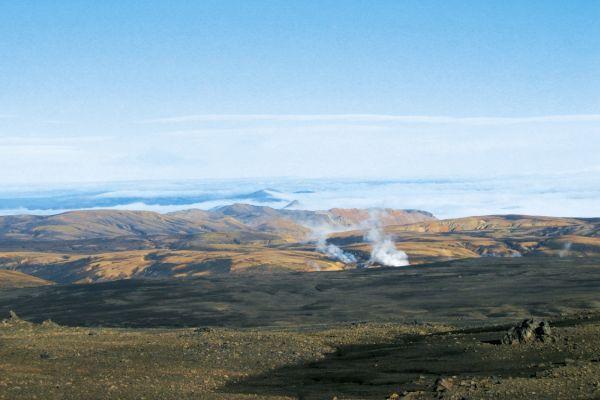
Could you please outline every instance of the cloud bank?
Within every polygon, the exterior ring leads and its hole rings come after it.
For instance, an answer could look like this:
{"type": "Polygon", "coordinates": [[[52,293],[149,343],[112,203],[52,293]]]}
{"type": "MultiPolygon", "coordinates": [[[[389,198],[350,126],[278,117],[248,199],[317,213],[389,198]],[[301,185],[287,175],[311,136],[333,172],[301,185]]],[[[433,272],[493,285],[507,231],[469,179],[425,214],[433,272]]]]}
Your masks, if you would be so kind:
{"type": "MultiPolygon", "coordinates": [[[[600,170],[589,170],[545,176],[541,175],[511,176],[490,178],[458,179],[439,178],[395,180],[301,179],[191,180],[187,181],[126,182],[103,184],[77,184],[58,186],[48,184],[43,186],[3,186],[0,190],[0,214],[52,214],[67,210],[103,208],[147,210],[165,212],[194,208],[207,209],[237,202],[281,208],[297,199],[296,208],[318,210],[340,207],[345,208],[390,208],[427,210],[442,219],[473,215],[518,214],[581,217],[600,217],[600,170]],[[267,188],[274,189],[266,199],[260,191],[267,188]]],[[[327,236],[327,231],[316,227],[314,240],[327,236]]]]}
{"type": "Polygon", "coordinates": [[[465,179],[534,174],[548,176],[572,171],[600,169],[600,115],[556,115],[525,117],[470,117],[414,116],[371,114],[251,114],[199,115],[155,120],[149,124],[132,124],[135,132],[111,133],[92,135],[64,132],[35,135],[0,133],[0,178],[4,185],[59,184],[74,182],[95,182],[199,179],[264,179],[276,177],[387,180],[437,178],[465,179]]]}
{"type": "Polygon", "coordinates": [[[442,124],[467,124],[484,125],[507,124],[548,123],[591,122],[600,122],[600,114],[547,115],[526,117],[463,117],[441,116],[373,114],[200,114],[194,115],[177,116],[140,121],[140,123],[151,124],[155,123],[160,124],[197,122],[253,122],[260,121],[283,122],[386,122],[409,123],[442,124]]]}

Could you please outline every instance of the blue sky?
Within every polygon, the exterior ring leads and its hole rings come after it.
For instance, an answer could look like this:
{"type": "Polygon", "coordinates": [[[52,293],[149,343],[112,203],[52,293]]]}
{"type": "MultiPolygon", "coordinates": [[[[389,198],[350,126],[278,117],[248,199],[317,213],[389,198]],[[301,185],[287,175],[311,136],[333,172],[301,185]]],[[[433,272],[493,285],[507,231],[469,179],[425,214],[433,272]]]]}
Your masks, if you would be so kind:
{"type": "Polygon", "coordinates": [[[392,178],[575,174],[600,171],[600,1],[177,1],[64,1],[0,1],[0,180],[6,184],[55,183],[122,180],[269,177],[274,176],[368,178],[392,178]]]}

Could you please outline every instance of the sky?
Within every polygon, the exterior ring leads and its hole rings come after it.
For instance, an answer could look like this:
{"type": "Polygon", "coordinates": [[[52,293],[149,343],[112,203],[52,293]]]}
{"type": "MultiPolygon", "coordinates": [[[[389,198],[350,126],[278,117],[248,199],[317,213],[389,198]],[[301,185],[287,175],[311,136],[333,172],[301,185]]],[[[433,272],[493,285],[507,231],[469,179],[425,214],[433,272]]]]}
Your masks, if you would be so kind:
{"type": "Polygon", "coordinates": [[[0,1],[0,180],[5,186],[62,185],[80,182],[155,181],[288,177],[297,178],[415,179],[420,178],[479,179],[522,175],[550,177],[594,176],[600,169],[600,1],[440,1],[326,1],[210,1],[0,1]]]}

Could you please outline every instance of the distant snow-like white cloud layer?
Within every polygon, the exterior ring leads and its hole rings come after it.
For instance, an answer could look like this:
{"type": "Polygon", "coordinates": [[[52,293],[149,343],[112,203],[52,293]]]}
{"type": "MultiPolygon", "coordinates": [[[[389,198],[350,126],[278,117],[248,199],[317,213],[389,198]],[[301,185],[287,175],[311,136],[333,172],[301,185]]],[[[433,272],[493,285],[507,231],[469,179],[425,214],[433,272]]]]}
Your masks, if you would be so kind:
{"type": "Polygon", "coordinates": [[[86,208],[136,208],[166,212],[189,207],[208,208],[237,201],[280,206],[297,199],[305,208],[354,207],[388,207],[425,209],[443,217],[496,213],[513,213],[600,217],[600,115],[563,115],[532,117],[441,117],[358,114],[322,115],[257,115],[205,115],[160,119],[147,124],[132,124],[137,131],[122,135],[113,132],[84,135],[68,129],[42,135],[0,133],[0,213],[51,213],[63,210],[86,208]],[[273,201],[244,195],[267,188],[280,190],[273,201]]]}
{"type": "Polygon", "coordinates": [[[551,176],[511,176],[486,179],[423,179],[378,181],[366,180],[264,179],[226,180],[196,180],[176,182],[129,182],[106,184],[73,185],[60,187],[21,187],[3,188],[0,192],[0,214],[49,214],[78,209],[120,209],[157,211],[162,213],[193,208],[207,209],[237,202],[281,208],[295,200],[295,207],[301,209],[326,209],[336,207],[379,208],[384,207],[427,210],[442,218],[495,214],[520,214],[583,217],[600,217],[600,176],[599,171],[580,171],[567,174],[558,174],[551,176]]]}

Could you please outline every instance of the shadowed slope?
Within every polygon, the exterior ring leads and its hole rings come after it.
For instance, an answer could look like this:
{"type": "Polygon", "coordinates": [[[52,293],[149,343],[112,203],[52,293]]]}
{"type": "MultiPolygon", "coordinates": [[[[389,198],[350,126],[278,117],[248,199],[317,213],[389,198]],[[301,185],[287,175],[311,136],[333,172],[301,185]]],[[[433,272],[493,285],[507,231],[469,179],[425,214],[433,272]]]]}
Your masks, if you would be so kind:
{"type": "Polygon", "coordinates": [[[236,327],[274,325],[285,326],[319,324],[361,320],[407,322],[418,320],[468,325],[478,321],[508,322],[527,316],[551,316],[583,310],[599,309],[600,266],[599,259],[522,258],[481,258],[411,267],[306,274],[298,273],[216,275],[189,280],[127,280],[88,285],[57,286],[36,288],[34,297],[31,289],[0,291],[0,315],[13,309],[24,318],[40,321],[49,318],[60,323],[72,325],[147,326],[193,326],[212,325],[236,327]]]}
{"type": "MultiPolygon", "coordinates": [[[[404,393],[407,399],[421,400],[448,399],[529,399],[534,392],[538,398],[553,399],[594,398],[595,386],[587,384],[599,371],[597,352],[600,315],[582,319],[561,318],[551,321],[555,341],[524,346],[501,346],[492,344],[505,334],[509,326],[487,326],[483,328],[414,334],[403,334],[375,343],[357,343],[340,346],[335,351],[325,355],[320,359],[309,362],[292,364],[228,384],[220,390],[225,393],[252,394],[259,396],[287,396],[309,400],[338,398],[359,399],[382,399],[393,393],[404,393]],[[436,380],[446,376],[448,389],[436,391],[436,380]]],[[[367,328],[359,325],[347,328],[349,332],[367,328]]]]}

